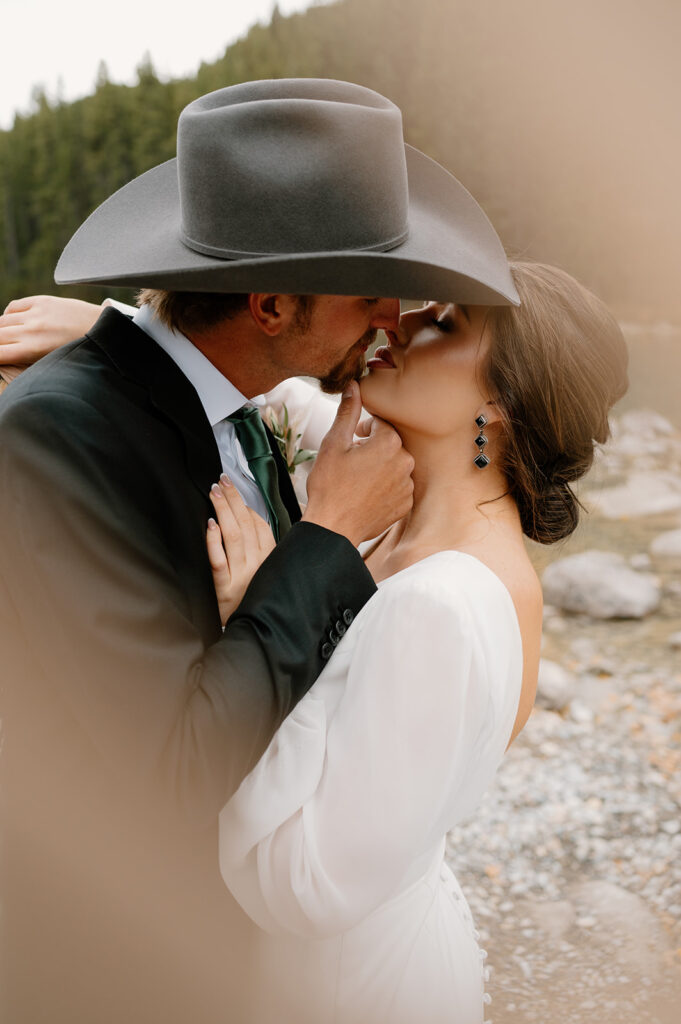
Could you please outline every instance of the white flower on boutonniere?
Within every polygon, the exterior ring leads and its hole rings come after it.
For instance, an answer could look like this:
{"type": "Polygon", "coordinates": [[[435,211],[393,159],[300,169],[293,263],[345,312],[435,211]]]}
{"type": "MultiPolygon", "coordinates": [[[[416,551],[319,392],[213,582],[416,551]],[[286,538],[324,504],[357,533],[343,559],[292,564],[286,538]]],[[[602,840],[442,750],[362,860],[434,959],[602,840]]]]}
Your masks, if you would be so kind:
{"type": "Polygon", "coordinates": [[[287,466],[299,503],[304,506],[307,502],[306,480],[313,463],[318,453],[314,450],[302,448],[300,444],[302,432],[297,429],[300,421],[300,415],[290,417],[286,405],[282,404],[279,415],[272,406],[266,406],[262,412],[262,418],[271,431],[277,442],[281,454],[287,466]]]}

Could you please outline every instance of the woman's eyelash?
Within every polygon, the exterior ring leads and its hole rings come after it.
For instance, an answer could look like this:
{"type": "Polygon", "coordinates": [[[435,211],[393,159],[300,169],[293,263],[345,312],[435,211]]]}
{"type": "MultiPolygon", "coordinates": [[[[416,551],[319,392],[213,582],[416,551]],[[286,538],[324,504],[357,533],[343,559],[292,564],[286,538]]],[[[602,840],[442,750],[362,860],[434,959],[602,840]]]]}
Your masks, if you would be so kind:
{"type": "Polygon", "coordinates": [[[431,322],[441,331],[446,332],[451,332],[455,326],[454,320],[449,315],[444,317],[435,317],[431,318],[431,322]]]}

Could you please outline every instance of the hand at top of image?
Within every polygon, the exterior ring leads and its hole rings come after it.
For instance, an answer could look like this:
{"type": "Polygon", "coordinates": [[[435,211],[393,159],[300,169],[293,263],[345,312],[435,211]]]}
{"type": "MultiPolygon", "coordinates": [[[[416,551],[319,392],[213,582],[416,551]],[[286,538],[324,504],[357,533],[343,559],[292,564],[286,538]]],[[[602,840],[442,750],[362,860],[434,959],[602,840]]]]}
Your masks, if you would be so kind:
{"type": "Polygon", "coordinates": [[[410,511],[413,500],[413,459],[403,447],[397,431],[383,420],[375,418],[362,428],[363,437],[356,438],[362,407],[357,383],[352,382],[343,395],[334,424],[322,442],[315,465],[308,479],[309,502],[302,520],[313,522],[346,536],[354,545],[378,535],[410,511]]]}
{"type": "Polygon", "coordinates": [[[101,306],[80,300],[47,295],[35,295],[12,300],[0,317],[0,366],[15,368],[14,377],[24,368],[55,349],[80,337],[90,329],[101,313],[101,306]]]}

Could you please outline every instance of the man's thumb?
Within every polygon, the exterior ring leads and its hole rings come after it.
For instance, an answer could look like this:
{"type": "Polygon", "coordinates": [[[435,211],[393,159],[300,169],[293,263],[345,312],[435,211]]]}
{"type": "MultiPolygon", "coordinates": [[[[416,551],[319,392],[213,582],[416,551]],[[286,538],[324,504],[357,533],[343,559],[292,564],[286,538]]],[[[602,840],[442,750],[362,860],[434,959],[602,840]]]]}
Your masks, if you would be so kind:
{"type": "Polygon", "coordinates": [[[352,445],[355,430],[360,418],[362,408],[359,387],[354,379],[346,388],[342,396],[335,420],[330,432],[334,437],[342,439],[348,446],[352,445]]]}

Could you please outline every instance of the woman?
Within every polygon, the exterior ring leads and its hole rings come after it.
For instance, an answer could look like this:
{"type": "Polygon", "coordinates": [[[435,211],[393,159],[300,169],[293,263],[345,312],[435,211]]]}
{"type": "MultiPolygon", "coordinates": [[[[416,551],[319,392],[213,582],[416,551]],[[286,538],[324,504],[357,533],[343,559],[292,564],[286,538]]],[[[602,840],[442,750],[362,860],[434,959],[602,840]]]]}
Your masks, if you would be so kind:
{"type": "MultiPolygon", "coordinates": [[[[578,504],[569,486],[590,467],[595,444],[608,438],[607,411],[626,389],[626,348],[618,325],[599,301],[565,273],[547,266],[517,263],[511,267],[522,304],[519,308],[481,308],[431,303],[403,315],[399,329],[370,362],[360,390],[366,410],[393,423],[415,461],[413,511],[363,551],[379,589],[348,630],[340,619],[330,640],[337,648],[318,680],[285,722],[263,757],[221,813],[220,865],[224,879],[247,913],[262,927],[262,1020],[479,1024],[483,1017],[483,956],[465,899],[444,858],[445,833],[474,810],[508,746],[526,722],[534,700],[541,634],[541,588],[524,546],[523,535],[546,544],[570,535],[576,526],[578,504]]],[[[227,536],[239,531],[255,565],[271,543],[225,479],[211,494],[218,522],[227,536]]],[[[214,524],[207,532],[218,597],[226,613],[238,601],[243,579],[230,586],[229,563],[214,524]]],[[[275,390],[268,399],[310,409],[319,435],[321,395],[310,404],[305,385],[292,381],[275,390]]],[[[320,438],[307,429],[301,443],[317,448],[320,438]]]]}

